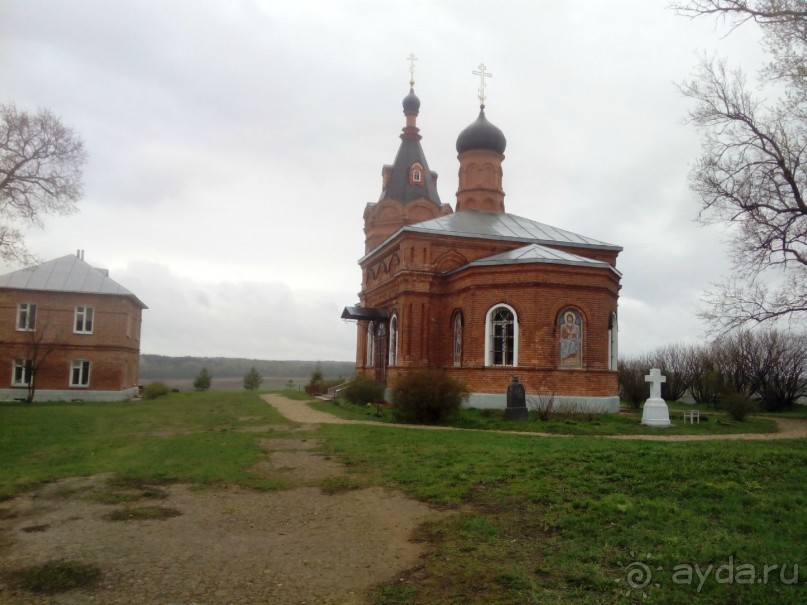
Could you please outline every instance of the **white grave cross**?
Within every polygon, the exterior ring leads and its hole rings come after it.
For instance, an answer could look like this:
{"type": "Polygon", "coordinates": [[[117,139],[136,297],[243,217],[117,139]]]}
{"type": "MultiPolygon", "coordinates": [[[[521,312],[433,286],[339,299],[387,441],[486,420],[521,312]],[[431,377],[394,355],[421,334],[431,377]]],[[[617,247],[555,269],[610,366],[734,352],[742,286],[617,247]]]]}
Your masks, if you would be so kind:
{"type": "Polygon", "coordinates": [[[660,369],[651,369],[649,375],[645,376],[644,380],[650,383],[650,399],[661,399],[661,384],[666,382],[666,377],[662,376],[660,369]]]}

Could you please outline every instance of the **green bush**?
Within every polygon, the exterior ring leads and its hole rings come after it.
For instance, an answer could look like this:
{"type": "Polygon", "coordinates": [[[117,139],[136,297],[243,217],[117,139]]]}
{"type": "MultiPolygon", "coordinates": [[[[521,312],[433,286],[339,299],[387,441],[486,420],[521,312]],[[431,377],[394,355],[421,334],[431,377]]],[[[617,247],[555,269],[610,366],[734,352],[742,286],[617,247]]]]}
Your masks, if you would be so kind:
{"type": "Polygon", "coordinates": [[[170,387],[162,381],[155,381],[146,385],[143,389],[142,398],[151,400],[167,394],[170,392],[170,387]]]}
{"type": "Polygon", "coordinates": [[[750,414],[756,410],[756,406],[745,393],[730,392],[725,395],[721,400],[721,406],[723,410],[727,412],[732,419],[738,422],[744,422],[750,414]]]}
{"type": "Polygon", "coordinates": [[[451,377],[443,370],[430,370],[426,369],[403,374],[393,387],[392,396],[394,413],[399,420],[406,422],[429,424],[443,423],[456,416],[463,402],[467,397],[467,387],[460,381],[451,377]]]}
{"type": "Polygon", "coordinates": [[[383,401],[384,391],[384,385],[367,379],[361,376],[357,376],[343,391],[343,395],[347,401],[354,404],[361,405],[383,401]]]}

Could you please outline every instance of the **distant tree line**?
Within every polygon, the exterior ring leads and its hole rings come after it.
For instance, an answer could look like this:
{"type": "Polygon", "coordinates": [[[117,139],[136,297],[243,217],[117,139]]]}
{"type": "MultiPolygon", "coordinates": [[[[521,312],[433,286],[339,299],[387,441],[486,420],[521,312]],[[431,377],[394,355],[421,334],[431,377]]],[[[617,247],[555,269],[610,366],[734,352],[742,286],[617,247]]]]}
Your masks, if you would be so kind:
{"type": "Polygon", "coordinates": [[[213,357],[175,357],[146,354],[140,356],[140,375],[142,380],[195,379],[204,367],[211,376],[218,378],[241,378],[253,368],[264,378],[309,377],[316,370],[318,365],[323,378],[351,377],[355,372],[355,362],[282,360],[262,360],[239,358],[213,357]]]}
{"type": "Polygon", "coordinates": [[[764,411],[778,411],[791,408],[801,396],[807,395],[807,336],[773,329],[750,331],[744,330],[733,332],[704,345],[669,345],[640,356],[620,359],[619,368],[620,397],[637,409],[649,396],[648,385],[643,378],[651,368],[660,368],[667,381],[662,384],[662,397],[669,401],[676,401],[688,394],[698,403],[706,403],[720,408],[721,401],[739,394],[758,401],[764,411]]]}

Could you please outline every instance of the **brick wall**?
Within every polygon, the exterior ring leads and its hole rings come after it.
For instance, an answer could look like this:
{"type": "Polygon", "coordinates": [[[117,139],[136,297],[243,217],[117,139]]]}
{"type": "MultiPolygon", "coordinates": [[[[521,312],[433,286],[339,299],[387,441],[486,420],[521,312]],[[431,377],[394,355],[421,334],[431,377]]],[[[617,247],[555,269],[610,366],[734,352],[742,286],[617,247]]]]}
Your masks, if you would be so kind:
{"type": "MultiPolygon", "coordinates": [[[[84,390],[121,391],[136,385],[138,380],[141,319],[141,308],[128,297],[108,295],[63,293],[2,289],[0,293],[0,389],[12,388],[13,364],[16,358],[42,360],[36,379],[37,391],[74,389],[79,399],[84,390]],[[36,329],[32,331],[20,331],[16,329],[18,303],[33,303],[37,305],[36,329]],[[90,360],[90,381],[87,388],[69,386],[72,360],[90,360]],[[92,334],[74,333],[76,306],[93,307],[92,334]]],[[[23,393],[25,387],[13,387],[23,393]]]]}
{"type": "MultiPolygon", "coordinates": [[[[608,369],[608,329],[610,313],[617,311],[620,276],[612,269],[542,263],[474,267],[450,272],[470,261],[522,246],[522,242],[515,242],[428,235],[406,232],[363,261],[363,282],[360,297],[362,306],[384,308],[399,317],[398,366],[389,368],[389,381],[408,368],[427,367],[444,367],[468,384],[473,393],[504,393],[513,375],[518,375],[530,393],[601,397],[617,395],[618,391],[616,372],[608,369]],[[489,308],[504,302],[516,311],[518,319],[518,367],[485,367],[485,321],[489,308]],[[559,313],[568,307],[579,312],[583,322],[582,369],[559,369],[559,313]],[[462,365],[454,368],[452,315],[461,310],[464,320],[462,365]]],[[[615,265],[617,251],[557,246],[567,251],[615,265]]],[[[370,369],[365,367],[367,322],[359,322],[357,340],[357,369],[370,375],[370,369]]]]}

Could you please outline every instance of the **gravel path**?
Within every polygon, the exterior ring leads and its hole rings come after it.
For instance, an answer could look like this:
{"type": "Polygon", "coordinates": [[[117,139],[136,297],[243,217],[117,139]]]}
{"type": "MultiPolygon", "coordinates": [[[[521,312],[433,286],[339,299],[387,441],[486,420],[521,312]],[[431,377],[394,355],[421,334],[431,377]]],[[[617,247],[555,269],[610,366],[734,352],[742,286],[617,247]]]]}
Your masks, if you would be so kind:
{"type": "MultiPolygon", "coordinates": [[[[737,440],[767,441],[785,439],[807,438],[807,421],[787,418],[773,418],[779,428],[777,433],[755,433],[696,435],[612,435],[600,437],[610,439],[652,441],[692,441],[737,440]]],[[[304,401],[294,401],[277,394],[267,394],[262,396],[265,401],[277,409],[280,413],[291,421],[303,424],[360,424],[422,430],[477,430],[434,426],[395,424],[370,421],[344,419],[312,408],[304,401]]],[[[536,432],[490,431],[504,434],[540,437],[572,437],[574,436],[536,432]]]]}
{"type": "MultiPolygon", "coordinates": [[[[283,426],[259,436],[258,444],[266,454],[249,472],[285,483],[289,489],[266,492],[234,486],[201,487],[181,484],[154,487],[164,497],[103,505],[96,496],[109,491],[110,474],[58,480],[0,503],[0,605],[85,605],[92,602],[108,605],[367,605],[372,586],[397,578],[400,573],[417,565],[425,546],[409,540],[416,526],[447,514],[393,490],[374,487],[329,493],[319,488],[326,482],[347,473],[343,465],[316,452],[322,444],[309,429],[283,426]],[[95,586],[52,595],[34,594],[17,586],[12,572],[57,558],[99,566],[104,578],[95,586]],[[108,515],[127,506],[155,506],[176,510],[180,515],[158,520],[112,521],[108,515]]],[[[296,422],[339,421],[298,403],[282,399],[270,401],[296,422]]]]}

